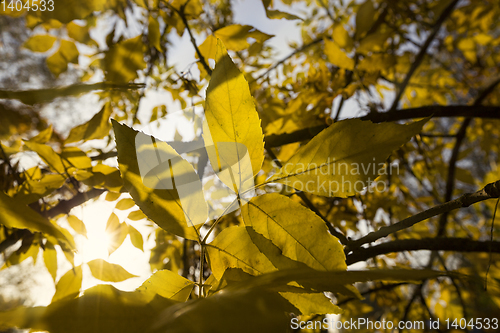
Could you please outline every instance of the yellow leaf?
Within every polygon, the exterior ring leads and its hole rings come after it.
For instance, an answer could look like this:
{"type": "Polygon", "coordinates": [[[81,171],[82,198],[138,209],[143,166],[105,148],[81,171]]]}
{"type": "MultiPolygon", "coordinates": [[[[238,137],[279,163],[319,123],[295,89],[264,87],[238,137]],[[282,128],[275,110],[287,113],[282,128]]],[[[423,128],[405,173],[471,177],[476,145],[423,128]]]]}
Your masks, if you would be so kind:
{"type": "Polygon", "coordinates": [[[113,192],[107,192],[106,197],[105,195],[105,200],[108,201],[114,201],[118,199],[121,195],[121,193],[113,192]]]}
{"type": "Polygon", "coordinates": [[[221,42],[218,41],[217,59],[219,59],[214,70],[207,90],[205,108],[206,121],[204,125],[204,131],[203,135],[212,166],[222,181],[233,190],[246,190],[250,180],[253,186],[253,176],[260,171],[264,156],[264,147],[263,136],[259,118],[246,80],[232,61],[221,42]]]}
{"type": "Polygon", "coordinates": [[[72,21],[66,25],[67,32],[69,37],[80,43],[87,44],[91,41],[92,41],[89,34],[89,27],[87,26],[82,26],[72,21]]]}
{"type": "Polygon", "coordinates": [[[361,4],[356,15],[356,26],[355,39],[359,39],[371,28],[375,21],[375,16],[376,12],[372,0],[367,0],[362,4],[361,4]]]}
{"type": "MultiPolygon", "coordinates": [[[[207,63],[208,65],[209,63],[209,59],[211,59],[215,60],[216,58],[217,43],[217,39],[214,35],[209,35],[205,40],[199,47],[200,52],[207,63]]],[[[198,67],[200,71],[200,77],[205,78],[208,74],[203,66],[199,61],[198,63],[198,67]]],[[[198,55],[196,54],[196,58],[198,58],[198,55]]]]}
{"type": "Polygon", "coordinates": [[[144,244],[143,238],[140,232],[136,229],[130,225],[128,227],[128,231],[132,245],[142,251],[144,251],[143,246],[143,242],[144,244]]]}
{"type": "Polygon", "coordinates": [[[55,36],[51,35],[34,35],[29,38],[22,46],[34,52],[45,52],[52,48],[52,47],[57,39],[55,36]]]}
{"type": "Polygon", "coordinates": [[[309,209],[285,196],[274,193],[252,198],[248,203],[242,207],[242,215],[245,225],[251,227],[257,232],[270,240],[282,251],[283,255],[297,261],[303,262],[310,267],[319,270],[342,270],[347,269],[343,248],[338,239],[329,233],[324,221],[309,209]]]}
{"type": "Polygon", "coordinates": [[[82,283],[82,266],[78,266],[71,269],[64,274],[59,280],[56,286],[56,290],[55,294],[52,299],[52,303],[65,298],[73,298],[79,295],[82,283]]]}
{"type": "Polygon", "coordinates": [[[87,122],[81,125],[72,128],[68,137],[65,141],[65,144],[96,139],[101,139],[110,134],[111,126],[109,119],[113,111],[110,104],[106,103],[100,111],[96,114],[87,122]]]}
{"type": "Polygon", "coordinates": [[[200,227],[207,217],[208,212],[201,188],[201,183],[192,166],[181,158],[169,145],[112,120],[115,133],[118,153],[119,167],[127,189],[135,202],[148,217],[164,229],[172,233],[188,239],[198,239],[198,232],[192,225],[200,227]],[[174,189],[170,172],[170,168],[162,169],[169,166],[171,162],[176,186],[186,184],[182,188],[188,191],[191,195],[186,196],[174,189]],[[143,170],[143,178],[139,167],[140,162],[143,170]],[[162,160],[157,161],[157,153],[162,160]]]}
{"type": "Polygon", "coordinates": [[[50,146],[30,141],[25,141],[24,144],[29,150],[36,152],[49,167],[56,172],[60,174],[65,174],[65,167],[61,158],[50,146]]]}
{"type": "Polygon", "coordinates": [[[150,45],[154,46],[158,51],[162,52],[162,48],[160,44],[160,38],[161,36],[160,31],[160,27],[157,19],[156,19],[151,16],[149,16],[148,32],[148,36],[150,45]]]}
{"type": "Polygon", "coordinates": [[[115,208],[121,210],[126,210],[132,208],[135,204],[135,203],[132,199],[128,198],[125,198],[121,200],[116,204],[115,208]]]}
{"type": "Polygon", "coordinates": [[[420,132],[423,125],[428,119],[405,125],[390,123],[373,124],[372,122],[355,119],[350,119],[337,122],[321,132],[305,145],[301,147],[293,157],[283,165],[281,169],[267,181],[267,183],[276,182],[281,183],[299,190],[325,196],[348,197],[360,191],[374,181],[390,153],[408,141],[411,137],[420,132]]]}
{"type": "Polygon", "coordinates": [[[125,270],[122,266],[114,264],[109,263],[102,259],[95,259],[87,263],[93,276],[98,279],[103,281],[110,282],[120,282],[128,279],[137,276],[132,274],[125,270]]]}
{"type": "Polygon", "coordinates": [[[62,229],[45,218],[26,205],[0,191],[0,217],[0,224],[10,228],[27,229],[33,232],[40,232],[53,237],[66,243],[73,249],[74,245],[72,241],[66,237],[62,231],[62,229]]]}
{"type": "Polygon", "coordinates": [[[125,239],[128,233],[128,227],[126,223],[120,223],[119,219],[115,213],[111,213],[107,223],[105,231],[109,238],[108,251],[111,255],[115,250],[119,248],[125,239]]]}
{"type": "Polygon", "coordinates": [[[339,67],[350,70],[354,70],[354,60],[350,58],[339,48],[335,42],[325,39],[325,52],[327,56],[329,62],[339,67]]]}
{"type": "Polygon", "coordinates": [[[333,29],[333,32],[332,37],[335,43],[340,47],[349,51],[352,47],[352,40],[348,33],[342,24],[336,24],[333,29]]]}
{"type": "Polygon", "coordinates": [[[79,234],[83,235],[83,236],[87,237],[87,232],[85,224],[80,219],[73,215],[69,215],[67,218],[69,224],[73,230],[79,234]]]}
{"type": "Polygon", "coordinates": [[[136,221],[141,220],[146,218],[146,215],[140,210],[135,210],[137,211],[133,211],[126,217],[129,219],[133,221],[136,221]]]}
{"type": "Polygon", "coordinates": [[[51,124],[50,126],[45,129],[46,130],[41,131],[34,137],[29,140],[30,141],[36,142],[42,144],[43,144],[49,141],[52,136],[53,131],[52,126],[51,124]]]}
{"type": "Polygon", "coordinates": [[[113,82],[128,82],[134,80],[137,76],[137,70],[145,69],[146,65],[144,58],[145,46],[142,41],[142,36],[140,35],[134,38],[128,39],[112,45],[106,53],[103,62],[103,68],[106,73],[106,80],[113,82]]]}
{"type": "Polygon", "coordinates": [[[73,63],[78,64],[78,59],[79,53],[77,48],[74,42],[66,40],[61,40],[59,49],[54,54],[47,58],[47,65],[51,71],[57,78],[62,72],[66,71],[68,67],[68,63],[73,63]]]}
{"type": "Polygon", "coordinates": [[[194,286],[193,282],[169,270],[160,270],[156,272],[141,285],[137,290],[154,295],[158,295],[173,300],[183,302],[187,301],[194,286]]]}
{"type": "Polygon", "coordinates": [[[302,315],[327,314],[339,314],[343,312],[341,308],[331,302],[331,300],[322,293],[303,293],[281,292],[280,295],[286,299],[294,306],[299,309],[302,315]]]}
{"type": "Polygon", "coordinates": [[[43,255],[45,265],[50,274],[55,282],[57,273],[57,253],[55,247],[50,242],[46,242],[44,250],[43,255]]]}
{"type": "Polygon", "coordinates": [[[228,49],[236,51],[240,51],[245,49],[249,47],[249,42],[248,44],[247,38],[251,37],[262,43],[273,36],[264,33],[248,25],[233,24],[220,29],[214,32],[215,37],[219,38],[228,49]]]}
{"type": "Polygon", "coordinates": [[[92,168],[91,160],[80,148],[76,147],[64,147],[61,152],[60,156],[66,168],[74,167],[74,168],[82,170],[84,169],[88,169],[92,168]]]}
{"type": "Polygon", "coordinates": [[[258,275],[274,271],[278,269],[289,269],[303,266],[299,263],[294,261],[289,258],[282,255],[281,252],[272,242],[256,232],[251,227],[230,227],[225,229],[210,243],[206,245],[207,251],[210,261],[212,273],[217,280],[221,279],[224,273],[227,268],[238,268],[252,275],[258,275]]]}

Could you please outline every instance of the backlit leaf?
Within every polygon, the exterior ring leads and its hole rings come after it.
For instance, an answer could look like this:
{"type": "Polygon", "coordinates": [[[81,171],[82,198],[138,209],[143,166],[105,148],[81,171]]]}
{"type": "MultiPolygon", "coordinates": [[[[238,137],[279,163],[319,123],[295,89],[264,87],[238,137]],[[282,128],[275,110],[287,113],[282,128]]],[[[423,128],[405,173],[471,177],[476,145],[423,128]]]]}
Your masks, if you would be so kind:
{"type": "Polygon", "coordinates": [[[45,144],[42,144],[30,141],[25,141],[24,144],[28,149],[33,151],[37,153],[42,159],[51,169],[60,174],[65,174],[65,168],[60,156],[53,150],[53,148],[45,144]]]}
{"type": "Polygon", "coordinates": [[[144,244],[143,238],[140,232],[132,226],[130,224],[128,227],[128,231],[132,245],[142,251],[144,251],[143,246],[143,242],[144,244]]]}
{"type": "Polygon", "coordinates": [[[190,189],[191,184],[196,187],[196,179],[200,180],[191,165],[186,161],[182,160],[179,156],[168,144],[155,140],[156,147],[154,147],[151,137],[136,131],[127,126],[113,121],[113,126],[115,131],[120,169],[125,185],[135,202],[145,214],[162,228],[179,236],[191,239],[198,239],[197,232],[186,219],[190,219],[197,224],[199,220],[204,222],[208,213],[201,205],[206,205],[201,188],[201,181],[198,189],[190,189]],[[168,173],[161,175],[162,169],[170,160],[157,161],[156,152],[168,156],[173,156],[176,167],[180,172],[173,177],[181,182],[176,181],[176,185],[187,184],[186,190],[193,191],[195,195],[188,199],[187,206],[182,202],[177,190],[169,189],[168,182],[172,182],[169,168],[168,173]],[[145,167],[150,171],[143,180],[139,167],[138,154],[136,150],[136,135],[142,136],[138,139],[140,149],[139,153],[145,155],[140,158],[141,163],[145,163],[145,167]],[[184,179],[190,180],[184,183],[184,179]],[[155,172],[160,172],[156,176],[155,172]],[[144,158],[146,156],[151,158],[144,158]]]}
{"type": "Polygon", "coordinates": [[[414,135],[420,132],[423,125],[428,119],[405,125],[390,123],[373,124],[369,121],[351,119],[337,122],[321,132],[305,145],[301,147],[293,157],[275,174],[267,182],[278,182],[302,191],[327,196],[347,197],[360,191],[376,178],[386,159],[392,151],[398,148],[406,142],[414,135]]]}
{"type": "Polygon", "coordinates": [[[83,236],[87,237],[87,232],[85,224],[80,219],[73,215],[68,215],[67,219],[69,224],[73,230],[79,234],[83,235],[83,236]]]}
{"type": "Polygon", "coordinates": [[[34,137],[29,140],[30,141],[36,142],[42,144],[43,144],[50,140],[51,137],[53,132],[52,125],[51,125],[45,129],[46,130],[41,131],[34,137]]]}
{"type": "Polygon", "coordinates": [[[218,174],[219,178],[230,188],[240,190],[245,188],[244,184],[250,180],[253,181],[252,176],[259,172],[263,162],[264,154],[264,147],[263,136],[259,118],[246,80],[232,61],[221,42],[219,40],[216,58],[218,59],[208,87],[205,108],[206,121],[203,135],[212,166],[218,174]]]}
{"type": "Polygon", "coordinates": [[[71,269],[64,274],[59,280],[56,286],[56,290],[55,294],[52,299],[52,303],[67,297],[72,298],[76,297],[79,293],[81,288],[82,282],[82,266],[78,266],[71,269]]]}
{"type": "Polygon", "coordinates": [[[238,51],[248,48],[250,44],[248,43],[247,39],[251,37],[262,43],[268,39],[272,37],[272,36],[264,33],[248,25],[233,24],[217,30],[214,33],[215,37],[219,38],[223,42],[224,46],[231,50],[238,51]]]}
{"type": "Polygon", "coordinates": [[[128,279],[137,276],[132,274],[125,270],[122,266],[115,264],[109,263],[102,259],[95,259],[87,263],[93,276],[98,279],[103,281],[110,282],[120,282],[128,279]]]}
{"type": "Polygon", "coordinates": [[[73,242],[64,235],[61,228],[46,219],[29,207],[15,199],[8,196],[2,191],[0,191],[0,211],[2,212],[0,215],[0,224],[10,228],[27,229],[33,232],[41,232],[47,235],[55,237],[57,239],[67,243],[71,248],[75,248],[73,242]]]}
{"type": "Polygon", "coordinates": [[[217,280],[221,279],[226,268],[239,268],[252,275],[257,275],[281,269],[296,267],[301,267],[300,263],[298,263],[282,255],[280,250],[266,238],[259,234],[249,227],[230,227],[223,230],[211,243],[207,244],[207,252],[209,256],[212,272],[217,280]]]}
{"type": "Polygon", "coordinates": [[[101,139],[110,134],[111,126],[109,119],[112,113],[112,108],[110,104],[106,103],[100,111],[96,114],[87,122],[81,125],[72,128],[68,137],[65,141],[65,144],[81,141],[81,140],[85,141],[95,139],[101,139]]]}
{"type": "Polygon", "coordinates": [[[49,242],[47,242],[44,249],[43,254],[44,262],[46,267],[54,281],[55,283],[57,272],[57,253],[55,247],[49,242]]]}
{"type": "Polygon", "coordinates": [[[126,210],[132,208],[135,204],[133,200],[129,198],[126,198],[122,199],[116,204],[115,208],[121,210],[126,210]]]}
{"type": "Polygon", "coordinates": [[[126,237],[128,233],[128,227],[126,223],[120,223],[119,219],[115,213],[111,213],[108,219],[105,231],[109,238],[108,251],[110,255],[112,253],[121,246],[126,237]]]}
{"type": "Polygon", "coordinates": [[[309,209],[285,196],[274,193],[252,198],[242,209],[243,220],[245,224],[272,241],[282,252],[286,256],[294,260],[302,262],[317,270],[341,270],[347,268],[343,248],[339,241],[329,233],[324,221],[309,209]]]}
{"type": "Polygon", "coordinates": [[[161,270],[156,272],[141,285],[142,286],[137,289],[146,293],[157,294],[163,297],[182,302],[186,302],[194,286],[193,282],[169,270],[161,270]]]}
{"type": "Polygon", "coordinates": [[[45,52],[52,48],[52,47],[57,39],[55,36],[51,35],[33,35],[22,45],[26,48],[34,52],[45,52]]]}

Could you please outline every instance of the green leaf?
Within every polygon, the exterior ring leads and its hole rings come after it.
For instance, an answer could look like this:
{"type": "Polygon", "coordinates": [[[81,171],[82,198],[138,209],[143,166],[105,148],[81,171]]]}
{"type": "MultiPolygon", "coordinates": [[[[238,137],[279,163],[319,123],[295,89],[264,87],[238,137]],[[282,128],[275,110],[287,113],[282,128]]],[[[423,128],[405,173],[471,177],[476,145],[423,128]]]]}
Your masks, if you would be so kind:
{"type": "Polygon", "coordinates": [[[50,274],[55,282],[57,273],[57,252],[53,244],[49,242],[48,241],[45,245],[43,255],[45,265],[50,274]]]}
{"type": "Polygon", "coordinates": [[[369,121],[363,121],[356,119],[349,119],[337,122],[321,132],[295,153],[276,174],[271,177],[266,183],[278,182],[302,191],[330,197],[348,197],[360,191],[374,181],[390,153],[405,143],[413,136],[421,131],[423,125],[428,119],[423,120],[407,125],[401,125],[393,123],[386,123],[374,124],[369,121]]]}
{"type": "Polygon", "coordinates": [[[59,280],[56,286],[56,290],[55,294],[52,299],[52,303],[67,298],[73,298],[79,295],[82,283],[82,266],[78,266],[71,269],[64,274],[59,280]]]}
{"type": "Polygon", "coordinates": [[[113,111],[110,104],[106,103],[100,111],[96,114],[86,123],[73,128],[72,128],[68,137],[65,141],[65,144],[96,139],[101,139],[110,134],[111,126],[109,119],[113,111]]]}
{"type": "Polygon", "coordinates": [[[93,276],[98,279],[103,281],[110,282],[119,282],[138,276],[132,274],[127,271],[121,266],[116,264],[112,264],[102,259],[96,259],[87,263],[93,276]]]}
{"type": "Polygon", "coordinates": [[[136,131],[125,125],[112,121],[115,133],[120,171],[126,187],[135,202],[148,217],[165,230],[182,237],[197,240],[198,236],[197,230],[191,224],[197,225],[201,221],[205,221],[208,213],[198,177],[190,164],[182,159],[168,144],[155,140],[153,146],[153,138],[141,132],[136,131]],[[177,190],[168,188],[171,181],[170,171],[166,174],[161,174],[161,167],[170,161],[169,156],[174,156],[174,179],[181,181],[175,183],[180,185],[184,183],[197,187],[196,179],[199,183],[199,189],[191,188],[194,193],[191,197],[192,201],[188,201],[186,205],[182,202],[177,190]],[[140,163],[145,163],[145,168],[151,170],[143,180],[141,176],[136,148],[136,140],[139,145],[141,154],[140,163]],[[157,153],[164,157],[164,161],[157,161],[157,153]],[[151,165],[147,163],[157,163],[151,165]],[[156,170],[160,173],[155,174],[156,170]]]}
{"type": "Polygon", "coordinates": [[[210,266],[215,279],[220,280],[227,268],[239,268],[245,272],[253,275],[257,275],[281,269],[285,269],[295,267],[303,267],[298,263],[282,255],[280,250],[270,241],[259,234],[249,227],[230,227],[225,229],[210,243],[206,245],[207,251],[210,261],[210,266]]]}
{"type": "Polygon", "coordinates": [[[340,49],[335,42],[325,39],[325,52],[327,56],[329,62],[338,67],[353,71],[354,69],[354,60],[348,57],[347,54],[340,49]]]}
{"type": "Polygon", "coordinates": [[[134,207],[135,203],[132,199],[128,198],[123,198],[125,199],[121,199],[116,205],[115,208],[119,210],[126,210],[131,208],[134,207]]]}
{"type": "Polygon", "coordinates": [[[136,229],[130,225],[128,227],[128,234],[129,234],[132,245],[142,251],[144,251],[143,246],[143,242],[144,244],[143,238],[140,232],[136,229]]]}
{"type": "Polygon", "coordinates": [[[67,220],[72,229],[77,233],[87,237],[87,232],[85,224],[80,219],[73,215],[68,215],[67,220]]]}
{"type": "Polygon", "coordinates": [[[52,48],[52,47],[57,39],[55,36],[51,35],[34,35],[29,38],[22,46],[34,52],[45,52],[52,48]]]}
{"type": "Polygon", "coordinates": [[[150,293],[153,295],[157,295],[177,301],[183,302],[187,301],[194,286],[193,282],[169,270],[161,270],[156,272],[137,289],[146,293],[150,293]]]}
{"type": "Polygon", "coordinates": [[[107,81],[116,82],[128,82],[137,78],[137,71],[146,68],[146,63],[144,59],[145,46],[142,41],[142,35],[119,42],[111,46],[108,51],[106,51],[103,63],[103,67],[106,73],[105,76],[107,81]]]}
{"type": "Polygon", "coordinates": [[[319,270],[341,270],[347,268],[343,248],[338,239],[329,233],[324,221],[309,209],[285,196],[274,193],[255,197],[242,207],[242,215],[245,225],[251,227],[258,233],[269,239],[282,251],[283,255],[297,261],[303,262],[310,267],[319,270]]]}
{"type": "Polygon", "coordinates": [[[203,135],[211,163],[219,178],[230,188],[236,192],[244,190],[253,185],[253,176],[260,171],[264,157],[264,147],[263,136],[259,118],[246,80],[232,61],[222,43],[218,41],[216,58],[218,59],[207,90],[205,108],[206,121],[204,125],[203,135]]]}
{"type": "Polygon", "coordinates": [[[65,242],[70,248],[74,249],[74,243],[63,234],[62,229],[45,218],[26,205],[0,191],[0,217],[0,224],[10,228],[27,229],[33,232],[40,232],[54,237],[58,240],[65,242]]]}

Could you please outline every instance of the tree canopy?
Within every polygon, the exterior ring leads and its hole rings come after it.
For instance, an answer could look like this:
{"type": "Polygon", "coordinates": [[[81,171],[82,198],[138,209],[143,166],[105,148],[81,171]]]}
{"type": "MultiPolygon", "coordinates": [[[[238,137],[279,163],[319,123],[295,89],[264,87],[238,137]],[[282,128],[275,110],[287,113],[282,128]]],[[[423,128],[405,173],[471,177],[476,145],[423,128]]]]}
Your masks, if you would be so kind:
{"type": "MultiPolygon", "coordinates": [[[[41,261],[55,288],[51,303],[36,306],[20,296],[14,301],[0,303],[0,331],[17,328],[53,332],[324,332],[331,323],[364,319],[395,323],[379,331],[497,331],[500,318],[500,225],[495,222],[500,194],[500,34],[498,1],[438,0],[247,0],[255,9],[255,27],[235,20],[237,0],[145,0],[87,1],[7,0],[0,2],[0,117],[0,274],[18,268],[41,261]],[[105,203],[99,214],[107,217],[101,240],[109,254],[125,246],[127,238],[134,248],[149,254],[150,275],[134,291],[124,291],[116,283],[138,277],[106,256],[83,259],[82,246],[91,235],[92,216],[80,214],[97,203],[105,203]],[[290,53],[285,55],[272,32],[257,27],[262,20],[296,25],[300,39],[289,42],[290,53]],[[182,69],[173,60],[179,51],[191,64],[182,69]],[[422,323],[422,327],[397,327],[406,322],[422,323]],[[189,49],[178,49],[178,40],[188,41],[189,49]],[[90,278],[100,280],[90,288],[84,286],[90,278]],[[153,105],[150,96],[160,96],[161,103],[153,105]]],[[[375,331],[365,324],[359,332],[375,331]]]]}

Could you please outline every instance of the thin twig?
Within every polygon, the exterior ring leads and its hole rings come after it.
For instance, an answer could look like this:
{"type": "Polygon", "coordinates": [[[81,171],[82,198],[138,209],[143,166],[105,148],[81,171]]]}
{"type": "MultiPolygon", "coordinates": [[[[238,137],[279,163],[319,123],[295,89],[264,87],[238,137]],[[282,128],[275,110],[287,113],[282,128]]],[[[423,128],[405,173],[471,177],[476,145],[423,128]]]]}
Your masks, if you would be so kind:
{"type": "Polygon", "coordinates": [[[499,198],[500,194],[500,179],[494,183],[487,184],[483,189],[473,193],[467,193],[456,199],[431,208],[427,210],[414,215],[392,225],[383,227],[376,231],[370,233],[360,239],[349,242],[348,247],[351,251],[365,244],[370,243],[396,232],[410,227],[417,223],[438,215],[460,208],[469,206],[478,202],[494,198],[499,198]]]}

